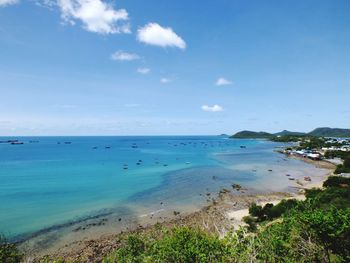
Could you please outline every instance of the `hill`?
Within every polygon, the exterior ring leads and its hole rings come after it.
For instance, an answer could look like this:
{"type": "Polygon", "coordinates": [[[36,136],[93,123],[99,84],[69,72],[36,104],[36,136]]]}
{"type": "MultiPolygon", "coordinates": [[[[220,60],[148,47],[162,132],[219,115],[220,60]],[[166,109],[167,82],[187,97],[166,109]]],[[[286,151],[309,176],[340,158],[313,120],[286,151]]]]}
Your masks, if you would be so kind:
{"type": "Polygon", "coordinates": [[[241,131],[230,137],[233,138],[254,138],[259,139],[266,138],[268,139],[274,137],[274,135],[266,132],[262,132],[246,131],[241,131]]]}
{"type": "Polygon", "coordinates": [[[276,133],[270,133],[261,131],[261,132],[248,131],[246,130],[238,132],[229,138],[249,138],[262,139],[260,138],[266,139],[270,139],[276,136],[309,136],[330,137],[345,137],[350,138],[350,129],[334,128],[324,127],[320,127],[322,128],[317,128],[312,131],[308,133],[298,132],[294,132],[286,130],[276,133]]]}
{"type": "Polygon", "coordinates": [[[350,137],[350,129],[334,128],[324,127],[320,127],[322,128],[317,128],[307,134],[310,135],[315,136],[330,137],[350,137]]]}
{"type": "Polygon", "coordinates": [[[282,131],[274,134],[274,135],[279,136],[298,136],[305,135],[305,133],[301,132],[296,132],[285,130],[282,131]]]}

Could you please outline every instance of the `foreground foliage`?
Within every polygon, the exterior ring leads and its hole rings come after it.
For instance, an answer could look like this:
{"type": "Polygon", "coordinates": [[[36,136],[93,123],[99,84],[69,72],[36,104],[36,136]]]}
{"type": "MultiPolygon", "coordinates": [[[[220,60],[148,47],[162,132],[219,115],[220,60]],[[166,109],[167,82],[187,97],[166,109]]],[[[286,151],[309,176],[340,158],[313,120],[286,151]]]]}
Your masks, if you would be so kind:
{"type": "Polygon", "coordinates": [[[22,258],[23,260],[23,255],[19,252],[15,244],[12,244],[7,241],[4,237],[0,235],[0,262],[5,263],[14,263],[21,262],[22,258]]]}
{"type": "Polygon", "coordinates": [[[228,261],[230,257],[230,247],[216,236],[208,234],[198,229],[193,229],[186,227],[181,227],[170,230],[160,229],[148,236],[134,235],[128,236],[123,242],[124,244],[122,248],[121,248],[104,259],[104,263],[111,262],[221,262],[228,261]]]}

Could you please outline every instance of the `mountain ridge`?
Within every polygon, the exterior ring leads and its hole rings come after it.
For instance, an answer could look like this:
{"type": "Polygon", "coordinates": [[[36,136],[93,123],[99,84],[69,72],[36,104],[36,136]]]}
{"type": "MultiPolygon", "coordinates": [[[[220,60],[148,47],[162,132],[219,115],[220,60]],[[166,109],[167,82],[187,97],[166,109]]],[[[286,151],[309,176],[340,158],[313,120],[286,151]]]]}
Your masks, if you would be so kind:
{"type": "Polygon", "coordinates": [[[248,138],[263,139],[267,139],[272,138],[276,136],[301,136],[308,135],[312,136],[333,137],[350,137],[350,129],[341,128],[319,127],[307,133],[299,132],[294,132],[286,130],[284,130],[280,132],[274,133],[270,133],[262,131],[257,132],[253,131],[245,130],[238,132],[231,136],[230,138],[248,138]]]}

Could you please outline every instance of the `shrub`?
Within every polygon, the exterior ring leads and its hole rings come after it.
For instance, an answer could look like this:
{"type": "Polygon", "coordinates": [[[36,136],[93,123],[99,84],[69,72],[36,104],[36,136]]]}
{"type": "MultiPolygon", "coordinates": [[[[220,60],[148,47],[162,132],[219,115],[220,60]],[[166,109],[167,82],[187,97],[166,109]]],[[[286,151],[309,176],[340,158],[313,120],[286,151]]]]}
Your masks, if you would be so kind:
{"type": "Polygon", "coordinates": [[[331,176],[323,183],[323,187],[340,187],[342,185],[350,185],[350,178],[338,176],[331,176]]]}
{"type": "Polygon", "coordinates": [[[249,209],[249,212],[251,216],[257,217],[257,221],[261,222],[267,220],[271,220],[279,217],[283,214],[289,210],[293,208],[298,204],[297,200],[293,199],[288,199],[290,200],[283,200],[276,205],[275,206],[271,203],[267,203],[262,209],[262,207],[255,204],[252,204],[249,209]]]}
{"type": "Polygon", "coordinates": [[[325,248],[333,253],[340,255],[344,261],[350,262],[350,208],[344,209],[338,209],[334,207],[327,211],[318,209],[316,210],[307,210],[297,216],[300,221],[300,224],[308,228],[315,233],[320,242],[325,248]]]}
{"type": "Polygon", "coordinates": [[[23,256],[18,250],[17,246],[14,244],[9,243],[4,236],[0,235],[0,262],[5,263],[14,263],[21,262],[23,258],[23,256]]]}
{"type": "Polygon", "coordinates": [[[262,206],[258,205],[255,203],[254,203],[250,205],[249,209],[249,213],[250,215],[258,218],[258,219],[262,219],[264,215],[264,214],[262,206]]]}
{"type": "Polygon", "coordinates": [[[275,206],[272,204],[266,204],[263,209],[264,213],[265,214],[267,219],[272,220],[272,219],[280,217],[283,214],[293,208],[298,204],[297,200],[293,199],[289,199],[287,200],[283,200],[276,205],[275,206]]]}
{"type": "Polygon", "coordinates": [[[243,216],[243,221],[248,225],[247,230],[248,228],[248,231],[252,232],[256,232],[257,230],[257,226],[256,219],[254,217],[250,216],[245,216],[244,218],[243,216]]]}
{"type": "Polygon", "coordinates": [[[160,238],[155,240],[146,236],[142,237],[138,235],[133,235],[128,238],[126,243],[118,250],[107,257],[103,261],[104,263],[111,262],[221,262],[225,261],[229,258],[230,250],[225,241],[218,238],[218,236],[208,234],[200,230],[186,227],[180,227],[164,233],[160,238]]]}

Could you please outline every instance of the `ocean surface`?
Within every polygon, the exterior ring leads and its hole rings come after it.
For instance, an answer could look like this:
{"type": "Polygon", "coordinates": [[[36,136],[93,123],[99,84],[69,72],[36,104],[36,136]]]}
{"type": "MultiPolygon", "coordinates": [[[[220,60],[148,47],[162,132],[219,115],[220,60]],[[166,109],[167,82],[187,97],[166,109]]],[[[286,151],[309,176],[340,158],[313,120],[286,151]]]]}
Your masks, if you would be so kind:
{"type": "Polygon", "coordinates": [[[146,214],[188,206],[199,207],[206,203],[205,193],[217,193],[222,187],[230,187],[232,183],[238,183],[260,192],[273,191],[294,191],[287,183],[285,174],[293,171],[295,177],[302,176],[307,172],[312,172],[311,166],[296,160],[287,159],[273,150],[282,144],[261,140],[242,140],[216,136],[160,136],[156,137],[24,137],[9,138],[0,137],[0,141],[17,139],[25,144],[14,145],[7,143],[0,143],[0,233],[15,240],[46,231],[55,230],[104,216],[114,216],[116,224],[126,217],[141,217],[146,214]]]}

